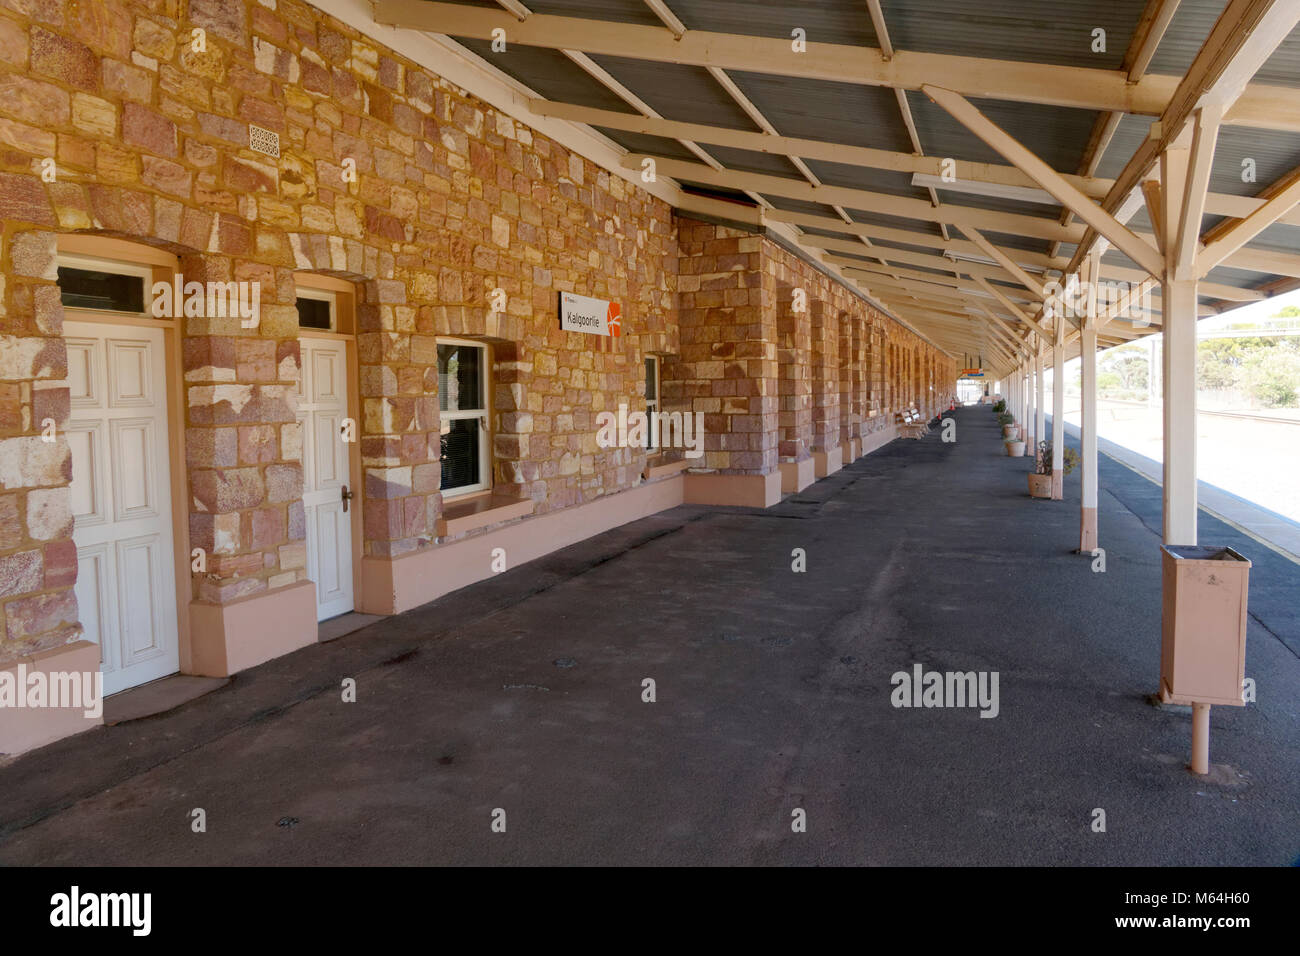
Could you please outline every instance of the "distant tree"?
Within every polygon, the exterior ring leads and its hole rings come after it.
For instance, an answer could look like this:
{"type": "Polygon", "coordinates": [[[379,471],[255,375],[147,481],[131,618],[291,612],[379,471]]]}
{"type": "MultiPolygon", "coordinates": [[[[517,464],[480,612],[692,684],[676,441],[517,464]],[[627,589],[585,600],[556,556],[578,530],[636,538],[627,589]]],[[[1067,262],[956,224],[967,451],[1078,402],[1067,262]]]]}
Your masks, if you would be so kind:
{"type": "Polygon", "coordinates": [[[1110,351],[1099,364],[1098,385],[1102,388],[1102,371],[1113,374],[1118,380],[1118,387],[1128,391],[1145,391],[1148,383],[1148,363],[1146,350],[1140,346],[1127,345],[1110,351]]]}
{"type": "Polygon", "coordinates": [[[1253,354],[1247,364],[1246,378],[1252,398],[1264,407],[1271,408],[1295,407],[1300,399],[1300,353],[1288,348],[1277,346],[1253,354]]]}
{"type": "Polygon", "coordinates": [[[1198,344],[1197,378],[1200,386],[1212,390],[1233,390],[1241,387],[1244,379],[1244,358],[1241,343],[1249,340],[1233,338],[1202,339],[1198,344]]]}
{"type": "Polygon", "coordinates": [[[1110,371],[1099,371],[1097,377],[1097,384],[1099,392],[1106,393],[1118,390],[1122,388],[1122,381],[1119,375],[1110,371]]]}

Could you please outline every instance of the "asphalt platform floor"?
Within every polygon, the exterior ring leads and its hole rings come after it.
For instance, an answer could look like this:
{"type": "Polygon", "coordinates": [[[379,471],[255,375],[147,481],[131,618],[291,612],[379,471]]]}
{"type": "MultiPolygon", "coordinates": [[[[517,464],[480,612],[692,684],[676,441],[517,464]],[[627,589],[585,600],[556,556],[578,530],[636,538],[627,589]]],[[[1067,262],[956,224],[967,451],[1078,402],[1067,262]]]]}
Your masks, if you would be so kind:
{"type": "Polygon", "coordinates": [[[956,442],[898,440],[766,511],[685,506],[613,530],[414,610],[244,672],[218,690],[164,714],[87,732],[0,765],[0,865],[424,864],[1293,865],[1300,853],[1300,566],[1202,512],[1200,543],[1230,545],[1253,560],[1246,674],[1257,682],[1256,703],[1212,709],[1211,775],[1189,774],[1190,713],[1153,706],[1160,645],[1160,488],[1103,457],[1099,517],[1104,573],[1078,547],[1079,474],[1067,476],[1064,502],[1030,500],[1025,486],[1029,460],[1004,457],[992,411],[977,407],[956,411],[956,442]],[[998,674],[998,715],[984,719],[976,707],[894,707],[894,673],[924,671],[998,674]],[[344,679],[356,680],[356,702],[343,702],[344,679]],[[203,809],[207,831],[194,833],[193,810],[203,809]],[[791,569],[801,548],[807,570],[791,569]]]}

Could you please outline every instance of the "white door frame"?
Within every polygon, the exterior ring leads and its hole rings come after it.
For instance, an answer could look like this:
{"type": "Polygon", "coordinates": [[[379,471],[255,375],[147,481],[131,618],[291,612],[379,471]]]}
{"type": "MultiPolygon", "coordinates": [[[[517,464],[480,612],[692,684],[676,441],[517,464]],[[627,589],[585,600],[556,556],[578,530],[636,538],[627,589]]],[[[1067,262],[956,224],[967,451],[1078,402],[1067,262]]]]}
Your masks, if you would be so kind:
{"type": "MultiPolygon", "coordinates": [[[[353,610],[364,606],[363,591],[362,559],[364,550],[362,511],[364,503],[363,475],[360,452],[362,421],[360,414],[359,368],[355,334],[355,285],[349,281],[311,273],[295,273],[297,292],[304,297],[319,298],[325,293],[332,294],[334,301],[334,329],[330,331],[299,328],[299,340],[323,340],[341,344],[345,348],[346,413],[356,424],[356,441],[348,447],[349,490],[353,493],[349,506],[351,537],[351,561],[353,610]]],[[[300,367],[300,375],[305,373],[305,362],[300,367]]],[[[304,433],[304,457],[307,438],[304,433]]]]}
{"type": "MultiPolygon", "coordinates": [[[[66,309],[65,321],[162,330],[168,453],[166,459],[169,477],[171,547],[173,556],[172,576],[175,584],[175,615],[170,623],[174,629],[181,673],[189,672],[191,658],[188,608],[192,598],[187,465],[185,453],[185,405],[182,384],[183,353],[181,333],[176,320],[94,310],[66,309]]],[[[129,274],[144,274],[146,278],[146,309],[150,291],[148,280],[171,282],[179,270],[179,259],[164,250],[124,240],[86,234],[65,234],[57,237],[59,259],[77,267],[98,265],[110,270],[119,269],[129,274]]]]}

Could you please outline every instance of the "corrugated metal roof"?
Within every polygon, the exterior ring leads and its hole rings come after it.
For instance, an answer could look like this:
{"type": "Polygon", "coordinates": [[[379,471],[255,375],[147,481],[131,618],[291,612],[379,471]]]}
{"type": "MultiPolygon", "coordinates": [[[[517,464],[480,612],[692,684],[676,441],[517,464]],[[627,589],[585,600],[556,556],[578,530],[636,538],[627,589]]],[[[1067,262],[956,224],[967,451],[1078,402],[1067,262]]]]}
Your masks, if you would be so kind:
{"type": "Polygon", "coordinates": [[[1300,226],[1280,224],[1275,224],[1266,229],[1250,244],[1249,248],[1258,248],[1294,254],[1300,252],[1300,226]]]}
{"type": "Polygon", "coordinates": [[[928,192],[922,188],[911,186],[911,174],[871,168],[811,160],[806,164],[825,185],[861,189],[883,194],[920,199],[928,199],[928,192]]]}
{"type": "Polygon", "coordinates": [[[1210,187],[1211,192],[1250,196],[1256,195],[1260,190],[1300,164],[1300,134],[1226,126],[1221,128],[1214,157],[1210,187]],[[1254,180],[1246,183],[1242,178],[1246,171],[1245,160],[1253,161],[1254,180]]]}
{"type": "Polygon", "coordinates": [[[782,197],[767,197],[774,208],[789,212],[833,218],[839,218],[835,211],[824,204],[782,197]]]}
{"type": "Polygon", "coordinates": [[[938,224],[927,220],[917,220],[886,215],[850,206],[844,207],[854,221],[862,224],[873,225],[894,229],[902,229],[925,233],[942,239],[942,233],[938,224]]]}
{"type": "Polygon", "coordinates": [[[728,33],[741,33],[756,36],[790,38],[794,29],[803,28],[809,42],[828,42],[878,47],[866,4],[858,0],[818,0],[814,3],[792,3],[787,0],[669,0],[668,5],[688,29],[728,33]]]}
{"type": "Polygon", "coordinates": [[[1034,203],[994,196],[975,195],[952,191],[940,191],[940,199],[945,204],[1002,212],[1042,219],[1047,222],[1057,222],[1062,207],[1051,205],[1034,203]]]}
{"type": "MultiPolygon", "coordinates": [[[[1091,68],[1119,69],[1147,0],[994,0],[980,4],[935,0],[881,0],[895,49],[1091,68]],[[1106,30],[1106,51],[1093,53],[1093,29],[1106,30]]],[[[768,75],[757,62],[751,71],[728,71],[733,82],[781,135],[910,154],[914,151],[891,88],[768,75]]],[[[867,6],[860,0],[666,0],[688,29],[787,39],[796,27],[804,29],[810,42],[878,46],[867,6]]],[[[752,132],[761,128],[704,68],[600,55],[594,60],[653,109],[670,119],[752,132]]],[[[1059,172],[1077,173],[1098,114],[1094,111],[981,99],[973,101],[987,116],[1059,172]]],[[[542,96],[556,101],[627,112],[633,109],[561,53],[512,43],[507,54],[494,54],[486,41],[460,40],[466,47],[542,96]]],[[[1210,189],[1222,194],[1252,195],[1300,164],[1300,135],[1227,126],[1221,130],[1210,189]],[[1242,182],[1242,159],[1254,160],[1255,181],[1242,182]]],[[[1007,161],[918,91],[906,93],[924,154],[961,163],[979,162],[1005,166],[1007,161]]],[[[1151,73],[1182,75],[1201,46],[1227,0],[1183,0],[1149,67],[1151,73]]],[[[523,0],[536,13],[662,27],[661,22],[642,0],[523,0]]],[[[912,186],[910,174],[809,159],[808,168],[825,184],[926,199],[928,191],[912,186]]],[[[716,146],[704,140],[701,145],[729,170],[781,176],[796,184],[807,182],[786,156],[716,146]]],[[[1152,118],[1124,115],[1099,164],[1097,176],[1116,177],[1146,137],[1152,118]]],[[[1058,221],[1060,207],[941,189],[942,203],[1058,221]]],[[[1254,81],[1300,88],[1300,29],[1286,39],[1254,81]]],[[[694,161],[699,159],[674,139],[603,129],[604,135],[628,150],[694,161]]],[[[942,234],[936,223],[849,209],[856,221],[934,238],[942,234]]],[[[1264,231],[1249,247],[1300,253],[1300,227],[1276,225],[1264,231]]],[[[1219,268],[1210,277],[1221,284],[1255,287],[1277,278],[1234,268],[1219,268]]],[[[1046,241],[984,230],[988,239],[1008,249],[1046,252],[1046,241]]],[[[768,196],[773,207],[834,219],[837,214],[826,205],[768,196]]],[[[1143,210],[1129,224],[1138,231],[1151,230],[1143,210]]],[[[1113,248],[1105,261],[1138,268],[1113,248]]],[[[470,7],[498,8],[494,0],[459,0],[470,7]]],[[[700,186],[702,193],[742,196],[738,191],[700,186]]],[[[808,229],[814,235],[844,235],[832,229],[808,229]]],[[[934,253],[931,247],[899,243],[899,247],[934,253]]],[[[1071,256],[1073,244],[1062,244],[1058,255],[1071,256]]],[[[1206,215],[1206,228],[1218,220],[1206,215]]]]}
{"type": "Polygon", "coordinates": [[[734,71],[728,75],[774,127],[783,135],[895,151],[910,152],[912,147],[892,90],[888,88],[734,71]]]}
{"type": "Polygon", "coordinates": [[[534,90],[544,98],[598,108],[632,113],[631,107],[596,81],[561,52],[535,47],[509,45],[507,53],[493,53],[490,41],[459,37],[453,38],[486,62],[534,90]]]}
{"type": "MultiPolygon", "coordinates": [[[[662,22],[642,0],[523,0],[528,9],[537,14],[572,17],[656,26],[661,26],[662,22]]],[[[498,4],[489,0],[483,5],[500,8],[498,4]]]]}
{"type": "Polygon", "coordinates": [[[633,153],[640,153],[692,162],[699,162],[699,157],[688,149],[681,143],[675,140],[631,132],[594,127],[623,148],[633,153]]]}
{"type": "Polygon", "coordinates": [[[1133,115],[1123,115],[1120,120],[1109,144],[1098,165],[1096,175],[1102,178],[1116,179],[1142,143],[1147,137],[1153,118],[1133,115]]]}
{"type": "Polygon", "coordinates": [[[660,114],[670,119],[758,132],[758,127],[707,70],[700,67],[594,55],[593,60],[660,114]]]}
{"type": "Polygon", "coordinates": [[[982,234],[991,242],[1001,247],[1033,252],[1045,252],[1046,242],[1040,239],[986,230],[981,230],[982,234]]]}
{"type": "MultiPolygon", "coordinates": [[[[971,100],[987,117],[1058,171],[1072,173],[1077,172],[1097,114],[1095,111],[982,99],[971,100]]],[[[922,93],[911,91],[907,97],[924,151],[930,156],[955,158],[959,161],[1006,164],[1006,160],[943,109],[922,93]]]]}
{"type": "MultiPolygon", "coordinates": [[[[1210,188],[1212,192],[1235,195],[1255,195],[1264,187],[1300,164],[1300,134],[1223,125],[1220,130],[1212,170],[1210,188]],[[1254,159],[1255,182],[1242,182],[1243,159],[1254,159]]],[[[1121,120],[1097,170],[1097,175],[1103,178],[1116,178],[1147,136],[1151,121],[1149,117],[1125,116],[1121,120]]]]}
{"type": "Polygon", "coordinates": [[[702,148],[729,169],[741,172],[750,172],[774,175],[789,178],[792,184],[807,185],[807,181],[786,156],[709,145],[702,148]]]}
{"type": "Polygon", "coordinates": [[[1185,74],[1229,0],[1181,0],[1148,68],[1149,73],[1181,76],[1185,74]]]}
{"type": "Polygon", "coordinates": [[[1293,31],[1268,60],[1255,76],[1254,82],[1295,88],[1300,87],[1300,28],[1293,31]]]}
{"type": "Polygon", "coordinates": [[[929,255],[942,255],[941,251],[931,246],[920,245],[881,239],[871,239],[873,245],[885,249],[899,249],[910,252],[929,255]]]}
{"type": "Polygon", "coordinates": [[[915,51],[1118,70],[1145,5],[1145,0],[987,0],[976,3],[965,0],[881,0],[889,33],[895,48],[915,51]],[[1105,29],[1106,52],[1093,53],[1093,29],[1105,29]]]}
{"type": "MultiPolygon", "coordinates": [[[[1182,76],[1187,71],[1216,21],[1227,5],[1227,0],[1182,0],[1152,60],[1148,71],[1157,74],[1182,76]]],[[[1254,77],[1254,83],[1300,88],[1300,29],[1292,31],[1254,77]]]]}

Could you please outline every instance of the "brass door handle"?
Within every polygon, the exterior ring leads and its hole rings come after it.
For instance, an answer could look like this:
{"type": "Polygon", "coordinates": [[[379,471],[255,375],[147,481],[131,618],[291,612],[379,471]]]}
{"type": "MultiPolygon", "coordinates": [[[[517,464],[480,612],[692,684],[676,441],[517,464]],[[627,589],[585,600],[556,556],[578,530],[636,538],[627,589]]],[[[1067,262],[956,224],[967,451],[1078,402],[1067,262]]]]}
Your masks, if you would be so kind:
{"type": "Polygon", "coordinates": [[[343,512],[347,513],[349,509],[349,503],[355,495],[351,492],[350,492],[347,485],[343,485],[341,489],[341,499],[343,503],[343,512]]]}

